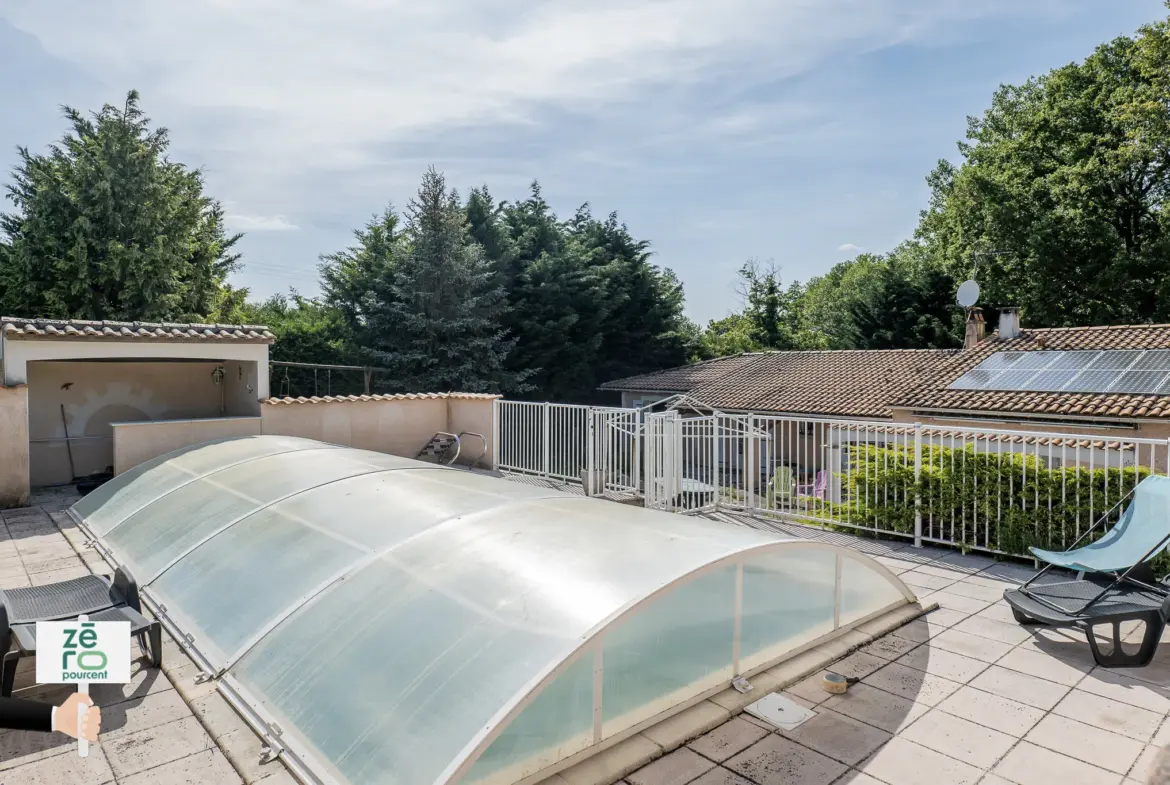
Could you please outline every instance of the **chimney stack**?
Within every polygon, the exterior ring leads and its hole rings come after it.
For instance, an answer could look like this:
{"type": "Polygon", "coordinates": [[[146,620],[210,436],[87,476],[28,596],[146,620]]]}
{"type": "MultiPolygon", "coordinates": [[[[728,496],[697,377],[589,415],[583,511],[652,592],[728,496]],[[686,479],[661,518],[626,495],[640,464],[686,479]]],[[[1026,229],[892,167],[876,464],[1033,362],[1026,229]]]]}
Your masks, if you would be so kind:
{"type": "Polygon", "coordinates": [[[1019,309],[1015,307],[1008,307],[1000,310],[999,317],[999,339],[1005,341],[1019,337],[1021,330],[1019,309]]]}
{"type": "Polygon", "coordinates": [[[967,313],[967,318],[965,332],[964,349],[970,349],[974,347],[983,340],[985,332],[985,322],[982,313],[982,309],[978,307],[969,307],[967,313]]]}

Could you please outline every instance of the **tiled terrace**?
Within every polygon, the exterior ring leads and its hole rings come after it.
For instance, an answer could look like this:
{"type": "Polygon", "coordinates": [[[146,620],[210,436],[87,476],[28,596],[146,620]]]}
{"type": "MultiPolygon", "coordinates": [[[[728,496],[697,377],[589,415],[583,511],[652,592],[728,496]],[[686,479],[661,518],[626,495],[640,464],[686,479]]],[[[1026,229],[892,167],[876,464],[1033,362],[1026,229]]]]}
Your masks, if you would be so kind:
{"type": "MultiPolygon", "coordinates": [[[[170,674],[146,667],[134,642],[131,684],[91,686],[91,696],[102,709],[102,732],[84,760],[77,755],[76,742],[61,734],[0,730],[0,785],[241,785],[258,781],[266,785],[292,785],[293,781],[281,763],[258,767],[259,740],[232,712],[211,684],[194,685],[195,667],[164,633],[164,666],[170,674]],[[243,777],[224,753],[245,764],[243,777]]],[[[11,588],[39,585],[82,576],[91,571],[109,575],[113,571],[95,550],[85,548],[82,537],[63,510],[77,499],[69,490],[39,493],[33,507],[0,511],[0,587],[11,588]]],[[[77,688],[63,685],[32,686],[36,660],[27,657],[19,666],[14,696],[59,703],[77,688]]]]}
{"type": "MultiPolygon", "coordinates": [[[[793,731],[777,731],[745,713],[624,778],[629,785],[975,785],[1148,785],[1161,747],[1170,741],[1170,646],[1149,667],[1130,671],[1096,668],[1083,635],[1020,627],[1001,597],[1004,590],[1034,574],[1024,566],[938,549],[915,549],[907,544],[868,540],[787,524],[766,526],[789,534],[849,544],[874,556],[918,592],[923,606],[937,602],[940,608],[853,653],[833,666],[833,671],[862,679],[840,697],[823,691],[819,673],[787,689],[784,694],[817,714],[793,731]]],[[[737,516],[712,516],[756,526],[761,522],[737,516]]]]}
{"type": "MultiPolygon", "coordinates": [[[[820,673],[787,689],[786,694],[818,714],[793,732],[775,732],[742,714],[624,778],[628,785],[946,785],[952,784],[1015,785],[1147,785],[1159,747],[1170,740],[1170,647],[1147,669],[1111,672],[1095,667],[1082,636],[1019,627],[1001,599],[1002,590],[1032,575],[1026,567],[938,549],[914,549],[907,544],[868,540],[792,525],[719,514],[724,519],[804,537],[833,540],[873,555],[919,592],[923,605],[937,602],[941,608],[846,657],[833,670],[863,679],[843,696],[831,696],[819,687],[820,673]]],[[[74,743],[61,735],[0,731],[0,785],[84,784],[157,785],[252,783],[288,785],[293,781],[279,764],[257,765],[259,742],[207,684],[194,685],[194,668],[168,638],[164,647],[168,674],[137,667],[132,684],[92,688],[95,700],[103,707],[103,732],[85,760],[77,757],[74,743]]],[[[73,500],[68,494],[37,499],[38,507],[0,512],[0,586],[12,587],[51,582],[111,568],[93,551],[86,548],[63,510],[73,500]]],[[[29,687],[16,694],[59,702],[71,688],[29,687]]],[[[31,659],[21,667],[24,684],[31,680],[31,659]]],[[[552,781],[578,785],[570,771],[552,781]]]]}

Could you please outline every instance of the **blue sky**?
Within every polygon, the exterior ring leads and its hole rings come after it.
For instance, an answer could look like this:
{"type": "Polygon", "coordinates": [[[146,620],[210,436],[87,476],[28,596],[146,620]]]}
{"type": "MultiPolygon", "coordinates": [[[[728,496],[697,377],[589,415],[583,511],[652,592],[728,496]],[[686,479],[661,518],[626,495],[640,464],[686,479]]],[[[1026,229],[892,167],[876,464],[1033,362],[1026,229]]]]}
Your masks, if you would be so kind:
{"type": "Polygon", "coordinates": [[[486,182],[498,198],[523,198],[532,179],[564,218],[586,200],[600,216],[614,210],[685,282],[688,315],[703,322],[736,308],[733,273],[749,257],[778,262],[786,279],[808,279],[860,250],[887,251],[911,233],[928,194],[923,179],[940,157],[955,159],[968,114],[980,114],[996,87],[1083,57],[1097,44],[1168,13],[1161,0],[502,0],[489,4],[470,0],[185,0],[182,4],[153,0],[0,0],[0,183],[7,182],[18,144],[41,150],[64,131],[59,104],[93,110],[137,87],[149,116],[171,130],[173,158],[204,168],[210,192],[225,204],[233,227],[247,233],[241,245],[247,267],[235,280],[259,297],[290,288],[315,294],[317,256],[349,245],[352,231],[389,202],[404,206],[431,163],[462,191],[486,182]]]}

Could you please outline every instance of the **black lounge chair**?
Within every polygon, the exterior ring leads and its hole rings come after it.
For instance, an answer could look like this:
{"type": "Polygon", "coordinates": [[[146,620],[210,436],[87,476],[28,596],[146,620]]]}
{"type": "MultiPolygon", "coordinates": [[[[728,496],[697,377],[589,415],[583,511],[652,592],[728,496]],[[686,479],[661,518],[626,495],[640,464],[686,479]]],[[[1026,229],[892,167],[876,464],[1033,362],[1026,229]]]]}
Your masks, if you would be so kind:
{"type": "Polygon", "coordinates": [[[124,568],[118,568],[113,577],[92,575],[37,587],[0,590],[0,651],[4,652],[0,667],[0,696],[11,697],[19,659],[36,653],[36,622],[74,619],[83,614],[88,614],[90,621],[130,621],[132,635],[138,639],[140,646],[148,655],[152,667],[159,668],[162,660],[161,624],[142,616],[137,584],[124,568]]]}
{"type": "Polygon", "coordinates": [[[1170,616],[1170,589],[1155,579],[1149,562],[1170,545],[1170,478],[1150,475],[1103,516],[1065,552],[1058,553],[1032,548],[1033,554],[1048,565],[1019,588],[1006,591],[1004,596],[1019,623],[1084,629],[1096,662],[1105,667],[1144,667],[1152,660],[1170,616]],[[1121,624],[1132,621],[1145,622],[1145,632],[1138,650],[1127,654],[1122,643],[1121,624]],[[1088,545],[1076,547],[1131,496],[1132,500],[1117,523],[1106,534],[1088,545]],[[1078,572],[1078,580],[1043,584],[1035,582],[1054,566],[1078,572]],[[1102,626],[1110,627],[1111,646],[1104,652],[1093,629],[1102,626]]]}

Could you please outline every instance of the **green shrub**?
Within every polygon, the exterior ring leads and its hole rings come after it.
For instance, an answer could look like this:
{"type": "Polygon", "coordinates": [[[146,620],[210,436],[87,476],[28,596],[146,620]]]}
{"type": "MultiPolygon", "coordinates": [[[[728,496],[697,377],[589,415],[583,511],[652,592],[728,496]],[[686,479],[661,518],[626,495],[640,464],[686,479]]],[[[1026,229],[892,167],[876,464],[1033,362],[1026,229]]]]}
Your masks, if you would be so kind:
{"type": "Polygon", "coordinates": [[[985,453],[972,448],[923,447],[920,479],[916,485],[912,449],[863,446],[851,449],[851,470],[840,474],[844,499],[838,504],[826,504],[824,512],[833,520],[851,525],[910,533],[914,532],[916,491],[920,495],[924,537],[952,541],[962,546],[986,548],[1026,556],[1030,546],[1064,551],[1107,511],[1115,522],[1122,508],[1116,504],[1151,471],[1145,467],[1095,469],[1073,466],[1049,468],[1038,457],[1014,453],[985,453]]]}

